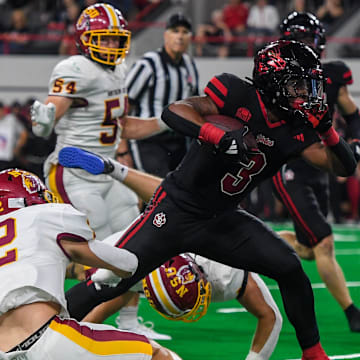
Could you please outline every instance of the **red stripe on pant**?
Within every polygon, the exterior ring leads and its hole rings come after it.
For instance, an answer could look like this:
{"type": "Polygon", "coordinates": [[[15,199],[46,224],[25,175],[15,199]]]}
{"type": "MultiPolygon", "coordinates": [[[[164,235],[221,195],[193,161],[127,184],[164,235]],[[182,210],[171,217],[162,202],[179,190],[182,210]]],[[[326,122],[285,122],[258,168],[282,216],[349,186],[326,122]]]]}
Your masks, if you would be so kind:
{"type": "Polygon", "coordinates": [[[117,242],[115,246],[119,248],[122,248],[131,238],[134,234],[140,230],[142,226],[146,223],[147,219],[151,216],[156,209],[159,203],[165,198],[167,194],[166,193],[161,186],[157,189],[157,190],[151,203],[148,210],[145,210],[141,217],[138,218],[132,225],[124,234],[119,241],[120,242],[117,242]]]}
{"type": "Polygon", "coordinates": [[[283,201],[286,207],[292,216],[293,218],[308,236],[312,245],[317,245],[317,238],[310,228],[308,226],[305,221],[301,216],[298,211],[290,196],[286,190],[282,181],[280,172],[273,176],[273,181],[277,190],[283,201]]]}

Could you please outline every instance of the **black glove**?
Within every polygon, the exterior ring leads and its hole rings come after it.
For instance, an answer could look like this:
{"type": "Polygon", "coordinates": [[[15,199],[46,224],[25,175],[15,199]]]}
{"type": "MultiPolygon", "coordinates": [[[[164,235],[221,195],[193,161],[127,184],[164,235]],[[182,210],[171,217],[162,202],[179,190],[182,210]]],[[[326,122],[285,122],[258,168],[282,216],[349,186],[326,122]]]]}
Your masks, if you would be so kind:
{"type": "Polygon", "coordinates": [[[356,139],[354,139],[350,144],[350,148],[352,149],[354,156],[357,162],[359,162],[360,160],[360,140],[356,139]]]}
{"type": "Polygon", "coordinates": [[[226,132],[221,139],[218,145],[218,150],[222,153],[233,156],[237,159],[243,162],[248,162],[249,160],[248,155],[247,157],[248,147],[244,140],[244,135],[249,131],[245,128],[241,128],[243,129],[226,132]]]}
{"type": "Polygon", "coordinates": [[[307,120],[318,133],[321,134],[325,133],[331,128],[332,124],[332,119],[328,110],[328,105],[326,104],[327,105],[321,107],[320,104],[310,109],[303,108],[301,111],[306,115],[307,120]]]}

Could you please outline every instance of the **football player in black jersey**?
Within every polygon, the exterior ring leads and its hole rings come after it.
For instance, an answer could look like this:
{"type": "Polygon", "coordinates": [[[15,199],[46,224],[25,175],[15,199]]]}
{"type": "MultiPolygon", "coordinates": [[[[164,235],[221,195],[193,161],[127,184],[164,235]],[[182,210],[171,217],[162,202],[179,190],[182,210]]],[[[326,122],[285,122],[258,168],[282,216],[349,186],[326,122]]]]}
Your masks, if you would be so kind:
{"type": "Polygon", "coordinates": [[[314,308],[314,300],[311,285],[294,250],[263,222],[238,207],[239,202],[255,187],[265,179],[274,175],[282,165],[294,157],[301,156],[316,165],[341,176],[351,176],[356,168],[356,160],[350,147],[333,129],[323,97],[323,75],[320,62],[314,51],[302,43],[291,41],[278,41],[270,44],[258,52],[254,60],[253,77],[249,82],[227,73],[216,76],[207,84],[204,96],[190,98],[170,104],[163,112],[162,117],[169,127],[194,139],[189,151],[177,169],[168,174],[157,190],[143,214],[130,225],[115,245],[135,253],[139,261],[137,270],[131,278],[124,279],[115,287],[97,286],[91,280],[79,284],[68,291],[67,296],[71,316],[82,318],[93,307],[124,292],[150,272],[175,255],[185,252],[192,252],[230,266],[260,273],[276,280],[279,286],[287,316],[294,327],[298,341],[303,351],[303,360],[329,360],[322,348],[314,308]],[[244,125],[239,131],[225,131],[206,121],[204,117],[212,114],[226,115],[235,118],[244,125]],[[251,132],[257,143],[257,147],[250,147],[246,140],[246,132],[251,132]]]}
{"type": "MultiPolygon", "coordinates": [[[[288,210],[293,220],[296,235],[292,232],[284,232],[280,233],[295,249],[300,257],[310,260],[315,260],[319,274],[330,292],[344,311],[348,320],[351,331],[360,332],[360,311],[353,303],[342,271],[335,257],[334,238],[331,227],[326,218],[329,204],[329,195],[328,174],[323,171],[312,166],[302,159],[297,159],[283,166],[279,172],[273,177],[274,192],[288,210]]],[[[342,61],[332,61],[330,62],[323,62],[322,66],[326,80],[325,91],[330,114],[332,115],[336,104],[347,123],[349,137],[360,139],[360,120],[359,111],[348,91],[347,86],[352,83],[352,72],[342,61]]],[[[286,17],[280,26],[281,35],[282,39],[301,41],[311,46],[320,56],[325,47],[325,30],[319,21],[313,14],[293,12],[286,17]]]]}

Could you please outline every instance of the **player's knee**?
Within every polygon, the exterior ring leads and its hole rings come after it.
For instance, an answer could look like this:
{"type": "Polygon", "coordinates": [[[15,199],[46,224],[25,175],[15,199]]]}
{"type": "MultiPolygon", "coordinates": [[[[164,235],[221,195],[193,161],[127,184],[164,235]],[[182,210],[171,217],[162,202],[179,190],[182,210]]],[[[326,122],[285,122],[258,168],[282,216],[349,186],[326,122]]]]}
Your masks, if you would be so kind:
{"type": "Polygon", "coordinates": [[[295,249],[298,254],[302,260],[303,259],[306,260],[311,261],[315,259],[315,255],[313,249],[300,244],[298,244],[295,249]]]}
{"type": "Polygon", "coordinates": [[[315,257],[324,256],[329,257],[333,257],[334,255],[334,241],[333,236],[332,234],[322,239],[320,243],[319,243],[314,247],[314,251],[315,257]]]}

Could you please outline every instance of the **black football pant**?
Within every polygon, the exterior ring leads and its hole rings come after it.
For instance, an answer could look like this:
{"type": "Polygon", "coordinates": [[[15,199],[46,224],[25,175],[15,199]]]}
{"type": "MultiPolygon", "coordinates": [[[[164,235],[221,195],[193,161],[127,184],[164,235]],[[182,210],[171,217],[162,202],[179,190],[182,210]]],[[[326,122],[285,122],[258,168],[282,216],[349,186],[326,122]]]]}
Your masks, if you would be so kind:
{"type": "Polygon", "coordinates": [[[312,248],[318,244],[326,237],[332,234],[332,230],[326,218],[328,213],[329,197],[329,189],[327,180],[327,176],[313,179],[309,179],[305,180],[300,174],[295,174],[294,180],[286,180],[284,173],[280,171],[272,178],[273,184],[273,189],[274,193],[287,209],[289,212],[293,221],[297,239],[300,243],[310,248],[312,248]]]}
{"type": "Polygon", "coordinates": [[[66,294],[70,315],[80,320],[94,307],[102,302],[115,297],[125,292],[133,285],[173,256],[186,252],[192,252],[236,268],[240,268],[265,275],[276,280],[279,286],[287,316],[295,328],[298,340],[302,349],[310,347],[319,341],[319,335],[314,312],[314,300],[310,282],[303,270],[299,259],[293,249],[289,246],[269,228],[255,217],[242,210],[232,210],[211,216],[204,216],[184,211],[174,203],[160,185],[144,214],[136,220],[132,224],[118,241],[117,246],[128,250],[136,254],[139,260],[139,265],[135,274],[130,278],[122,280],[116,288],[102,287],[101,291],[96,291],[94,285],[91,281],[81,283],[69,290],[66,294]]]}

